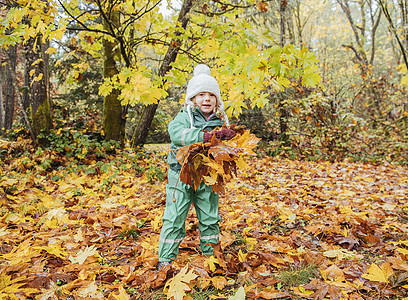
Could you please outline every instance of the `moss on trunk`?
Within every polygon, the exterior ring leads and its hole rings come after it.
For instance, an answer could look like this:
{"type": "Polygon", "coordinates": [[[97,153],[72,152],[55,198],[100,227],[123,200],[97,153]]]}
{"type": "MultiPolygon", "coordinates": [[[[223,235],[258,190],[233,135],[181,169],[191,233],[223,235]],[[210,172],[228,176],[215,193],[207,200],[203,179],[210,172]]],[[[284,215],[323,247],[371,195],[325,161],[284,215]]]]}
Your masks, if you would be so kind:
{"type": "MultiPolygon", "coordinates": [[[[120,93],[118,90],[113,90],[109,95],[104,98],[103,111],[103,123],[105,138],[107,140],[112,140],[119,141],[122,147],[124,145],[125,135],[126,116],[124,116],[121,103],[118,97],[120,93]]],[[[104,78],[110,78],[119,73],[119,72],[116,66],[116,60],[120,56],[118,52],[118,42],[116,41],[112,42],[105,38],[103,42],[104,52],[103,60],[104,66],[103,72],[104,78]]],[[[119,15],[116,13],[112,13],[110,22],[115,25],[119,24],[119,15]]],[[[110,26],[105,19],[104,24],[105,29],[109,30],[110,26]]]]}
{"type": "Polygon", "coordinates": [[[42,103],[38,108],[36,112],[33,112],[33,109],[31,109],[32,113],[32,118],[33,130],[36,137],[42,132],[48,134],[52,128],[52,119],[50,107],[48,99],[45,99],[42,103]]]}

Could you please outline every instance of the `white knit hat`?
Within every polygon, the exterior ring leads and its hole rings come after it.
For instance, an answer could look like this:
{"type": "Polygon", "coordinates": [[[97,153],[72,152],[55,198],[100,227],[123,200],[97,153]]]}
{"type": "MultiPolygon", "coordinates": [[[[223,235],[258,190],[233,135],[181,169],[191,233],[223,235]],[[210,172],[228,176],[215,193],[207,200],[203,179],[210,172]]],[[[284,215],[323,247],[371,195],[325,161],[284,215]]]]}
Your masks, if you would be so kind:
{"type": "MultiPolygon", "coordinates": [[[[198,64],[194,69],[193,76],[188,83],[187,87],[185,100],[184,105],[186,105],[190,116],[190,120],[192,124],[192,119],[190,110],[194,105],[191,99],[199,93],[202,92],[207,92],[211,93],[215,95],[217,99],[218,108],[224,115],[224,119],[229,127],[229,122],[224,110],[224,104],[221,98],[220,90],[219,85],[216,79],[211,76],[211,70],[207,65],[203,64],[198,64]]],[[[190,126],[193,127],[193,125],[190,126]]]]}

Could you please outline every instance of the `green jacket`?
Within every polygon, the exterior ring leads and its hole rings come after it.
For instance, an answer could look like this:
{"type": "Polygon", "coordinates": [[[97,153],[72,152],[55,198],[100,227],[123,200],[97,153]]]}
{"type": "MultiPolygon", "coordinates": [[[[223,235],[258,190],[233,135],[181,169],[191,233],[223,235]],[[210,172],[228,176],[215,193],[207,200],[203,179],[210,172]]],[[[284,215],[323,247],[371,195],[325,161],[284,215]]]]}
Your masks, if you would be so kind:
{"type": "Polygon", "coordinates": [[[174,119],[169,123],[168,130],[171,141],[170,152],[168,156],[168,163],[171,169],[177,172],[181,170],[181,166],[176,159],[177,150],[173,150],[185,146],[200,142],[203,142],[204,131],[211,131],[218,126],[223,126],[224,121],[212,114],[207,122],[207,120],[199,108],[198,107],[191,110],[193,123],[191,125],[187,108],[183,108],[174,119]]]}

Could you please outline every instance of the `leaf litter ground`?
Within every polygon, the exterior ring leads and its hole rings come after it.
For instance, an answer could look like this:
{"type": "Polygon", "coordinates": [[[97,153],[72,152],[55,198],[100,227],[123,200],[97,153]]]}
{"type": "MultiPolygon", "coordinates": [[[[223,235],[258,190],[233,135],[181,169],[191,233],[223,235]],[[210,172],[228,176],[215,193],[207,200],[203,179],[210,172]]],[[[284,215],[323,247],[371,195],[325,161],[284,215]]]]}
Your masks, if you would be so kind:
{"type": "Polygon", "coordinates": [[[199,253],[198,224],[194,211],[189,212],[186,222],[187,236],[181,244],[179,258],[171,265],[157,271],[157,253],[162,214],[165,206],[165,180],[156,175],[167,170],[165,151],[150,148],[137,159],[137,166],[154,172],[135,173],[135,165],[114,163],[101,167],[95,163],[96,173],[80,171],[60,171],[44,172],[34,164],[29,167],[22,167],[19,160],[9,160],[1,165],[0,194],[1,209],[0,228],[0,298],[21,299],[154,299],[161,298],[188,299],[205,292],[213,299],[242,299],[243,294],[249,299],[401,299],[408,296],[408,168],[399,166],[295,161],[266,157],[250,157],[246,161],[250,168],[238,172],[238,177],[229,182],[220,200],[221,228],[221,242],[215,246],[214,256],[204,256],[199,253]]]}

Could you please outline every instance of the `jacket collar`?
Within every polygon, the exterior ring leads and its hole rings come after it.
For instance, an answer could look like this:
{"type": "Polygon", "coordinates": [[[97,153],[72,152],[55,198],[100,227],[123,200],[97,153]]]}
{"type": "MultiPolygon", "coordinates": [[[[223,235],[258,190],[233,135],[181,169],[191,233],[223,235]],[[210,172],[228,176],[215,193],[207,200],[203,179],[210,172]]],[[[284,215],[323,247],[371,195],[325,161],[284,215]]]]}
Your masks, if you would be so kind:
{"type": "Polygon", "coordinates": [[[196,112],[197,112],[207,121],[208,121],[216,117],[216,116],[213,112],[208,118],[204,116],[204,115],[198,106],[196,107],[195,107],[193,111],[196,112]]]}

